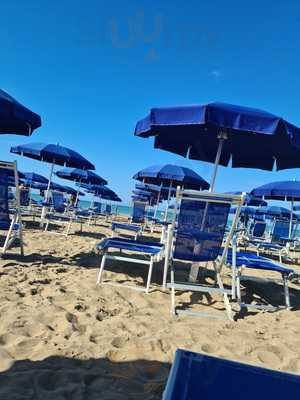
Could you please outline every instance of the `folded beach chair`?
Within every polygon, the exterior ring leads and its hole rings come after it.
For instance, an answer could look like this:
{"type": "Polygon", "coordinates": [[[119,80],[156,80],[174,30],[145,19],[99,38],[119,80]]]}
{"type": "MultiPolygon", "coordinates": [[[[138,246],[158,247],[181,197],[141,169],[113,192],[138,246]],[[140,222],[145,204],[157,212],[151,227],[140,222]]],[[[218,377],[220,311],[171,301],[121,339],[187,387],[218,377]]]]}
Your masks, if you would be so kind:
{"type": "Polygon", "coordinates": [[[217,400],[224,399],[263,400],[271,399],[275,400],[298,399],[300,394],[300,376],[294,374],[268,369],[246,364],[179,349],[175,352],[175,358],[172,366],[162,399],[167,400],[217,400]]]}
{"type": "Polygon", "coordinates": [[[156,242],[146,242],[135,240],[127,239],[119,237],[108,238],[101,241],[96,247],[96,249],[101,256],[102,254],[102,258],[97,279],[97,284],[104,283],[116,286],[121,286],[149,293],[152,273],[154,263],[159,261],[162,257],[164,252],[164,245],[156,242]],[[116,260],[131,263],[149,265],[147,278],[146,287],[137,286],[114,283],[111,281],[107,281],[103,282],[103,275],[107,259],[108,260],[116,260]],[[115,252],[118,251],[121,253],[117,255],[109,252],[110,250],[115,252]],[[135,253],[141,257],[139,258],[133,257],[135,253]],[[124,251],[128,252],[126,254],[122,253],[124,251]]]}
{"type": "MultiPolygon", "coordinates": [[[[171,310],[173,314],[182,314],[199,315],[216,318],[224,318],[224,316],[213,313],[209,313],[195,312],[187,310],[177,310],[175,304],[175,291],[192,291],[206,293],[210,296],[217,294],[222,295],[227,316],[230,320],[234,320],[229,298],[233,294],[232,289],[225,289],[221,277],[221,271],[225,261],[227,251],[235,231],[240,213],[240,209],[245,197],[244,195],[221,194],[215,193],[191,191],[185,191],[177,190],[177,200],[176,219],[170,227],[169,226],[166,253],[164,273],[171,267],[171,282],[166,285],[171,289],[171,310]],[[192,263],[197,263],[197,270],[196,279],[199,271],[199,263],[203,263],[202,273],[206,270],[209,262],[213,264],[213,270],[215,278],[215,285],[192,283],[190,281],[182,282],[175,282],[175,272],[177,268],[176,261],[180,261],[192,263]],[[236,205],[237,209],[229,232],[225,242],[221,257],[218,256],[222,245],[231,205],[236,205]]],[[[164,280],[164,286],[167,278],[165,273],[164,280]]],[[[194,270],[196,265],[191,265],[194,270]]]]}
{"type": "Polygon", "coordinates": [[[45,231],[47,231],[50,223],[57,224],[64,226],[63,234],[68,235],[70,231],[71,225],[75,218],[75,216],[73,212],[68,213],[66,209],[64,196],[63,193],[54,190],[50,192],[50,200],[51,206],[50,211],[47,211],[42,221],[45,225],[45,231]]]}
{"type": "Polygon", "coordinates": [[[21,255],[24,255],[22,228],[22,222],[20,206],[20,196],[18,182],[17,162],[8,162],[0,161],[0,228],[1,234],[4,230],[4,235],[2,236],[3,242],[0,248],[0,255],[5,254],[8,249],[16,242],[20,249],[21,255]],[[8,195],[9,195],[8,188],[9,176],[14,175],[16,188],[15,195],[15,204],[10,213],[8,195]]]}
{"type": "MultiPolygon", "coordinates": [[[[243,275],[244,270],[250,269],[267,271],[268,272],[274,272],[280,274],[283,284],[284,300],[285,304],[284,308],[290,309],[290,300],[288,284],[289,277],[294,271],[294,270],[283,265],[282,264],[261,256],[257,256],[256,254],[242,251],[235,252],[235,245],[233,245],[233,250],[229,249],[227,256],[227,263],[235,268],[233,276],[236,278],[233,289],[236,293],[237,300],[241,308],[249,308],[260,309],[268,311],[274,311],[283,307],[266,304],[248,304],[242,301],[241,280],[253,280],[258,281],[260,279],[257,276],[249,276],[243,275]]],[[[233,239],[233,243],[235,243],[235,239],[233,239]]],[[[260,280],[264,280],[261,277],[260,280]]]]}
{"type": "Polygon", "coordinates": [[[123,223],[112,221],[111,230],[112,228],[112,237],[114,237],[117,233],[121,233],[125,231],[127,233],[133,233],[135,240],[142,234],[144,227],[145,220],[146,214],[146,207],[149,203],[142,201],[133,201],[132,215],[130,223],[123,223]]]}

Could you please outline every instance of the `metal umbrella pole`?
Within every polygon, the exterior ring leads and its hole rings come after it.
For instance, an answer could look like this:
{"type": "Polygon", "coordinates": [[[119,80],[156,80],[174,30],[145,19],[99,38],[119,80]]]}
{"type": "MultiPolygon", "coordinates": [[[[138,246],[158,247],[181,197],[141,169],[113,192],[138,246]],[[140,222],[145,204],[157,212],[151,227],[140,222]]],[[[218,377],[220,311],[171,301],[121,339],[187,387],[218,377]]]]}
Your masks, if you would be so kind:
{"type": "Polygon", "coordinates": [[[170,181],[170,182],[168,194],[167,203],[165,211],[164,222],[168,221],[167,220],[167,218],[169,206],[170,197],[171,191],[173,180],[170,181]]]}
{"type": "Polygon", "coordinates": [[[154,218],[156,218],[157,213],[160,200],[162,185],[162,184],[161,182],[160,189],[158,195],[157,201],[154,213],[154,218]]]}
{"type": "MultiPolygon", "coordinates": [[[[48,184],[47,187],[46,191],[45,196],[44,198],[46,203],[48,202],[49,194],[50,189],[51,185],[52,178],[54,171],[55,160],[53,160],[51,167],[48,184]]],[[[41,220],[43,220],[46,214],[46,209],[48,208],[44,205],[42,209],[41,216],[41,220]]],[[[41,225],[43,225],[43,221],[41,221],[41,225]]]]}
{"type": "Polygon", "coordinates": [[[211,180],[210,187],[209,191],[212,192],[214,191],[215,183],[218,169],[221,156],[224,143],[225,140],[228,139],[227,133],[223,131],[219,133],[218,137],[219,141],[216,157],[215,159],[213,172],[211,180]]]}
{"type": "Polygon", "coordinates": [[[294,201],[294,197],[291,201],[291,210],[290,214],[289,229],[289,239],[291,238],[293,225],[293,211],[294,201]]]}

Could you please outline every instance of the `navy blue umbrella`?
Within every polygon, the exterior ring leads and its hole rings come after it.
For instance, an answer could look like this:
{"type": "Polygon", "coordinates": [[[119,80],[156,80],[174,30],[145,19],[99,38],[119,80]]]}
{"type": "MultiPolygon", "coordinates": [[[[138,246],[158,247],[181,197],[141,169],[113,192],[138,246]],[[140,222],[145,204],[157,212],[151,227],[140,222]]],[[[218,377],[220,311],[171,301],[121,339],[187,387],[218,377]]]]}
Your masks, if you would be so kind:
{"type": "Polygon", "coordinates": [[[211,182],[211,190],[213,190],[215,182],[218,165],[227,166],[231,159],[232,167],[257,168],[267,170],[273,170],[275,161],[277,170],[300,167],[300,129],[282,118],[262,110],[223,103],[208,103],[210,104],[163,108],[153,108],[148,116],[137,123],[134,134],[141,137],[155,136],[154,146],[189,158],[214,163],[215,166],[211,182]]]}
{"type": "MultiPolygon", "coordinates": [[[[11,153],[17,154],[34,159],[50,163],[52,164],[49,180],[48,186],[45,197],[46,201],[48,200],[49,191],[53,173],[54,169],[54,165],[63,165],[65,166],[83,169],[90,169],[94,170],[95,166],[81,155],[77,152],[71,149],[56,144],[30,143],[32,144],[27,144],[11,147],[11,153]]],[[[42,217],[46,210],[45,207],[42,212],[42,217]]]]}
{"type": "Polygon", "coordinates": [[[185,189],[204,190],[209,189],[209,184],[202,177],[192,170],[186,167],[170,164],[166,164],[164,165],[154,165],[146,168],[136,173],[133,178],[143,182],[157,185],[174,186],[184,186],[185,189]]]}
{"type": "Polygon", "coordinates": [[[294,201],[300,201],[300,181],[292,180],[294,181],[281,181],[273,182],[263,185],[252,190],[250,194],[263,197],[267,199],[277,200],[290,201],[291,203],[290,218],[289,237],[292,232],[292,213],[294,201]]]}
{"type": "MultiPolygon", "coordinates": [[[[240,213],[243,215],[249,215],[254,216],[256,213],[256,209],[251,207],[246,206],[242,206],[241,209],[240,213]]],[[[230,212],[231,214],[235,214],[235,213],[238,208],[239,207],[231,207],[230,212]]]]}
{"type": "Polygon", "coordinates": [[[56,175],[61,178],[66,180],[75,181],[83,183],[91,184],[106,185],[108,182],[104,179],[92,171],[80,169],[78,168],[66,168],[56,171],[56,175]]]}
{"type": "Polygon", "coordinates": [[[95,166],[89,161],[77,152],[73,150],[63,146],[56,144],[31,143],[22,145],[11,147],[11,153],[18,154],[23,156],[57,165],[83,169],[88,169],[95,170],[95,166]]]}
{"type": "Polygon", "coordinates": [[[261,207],[256,210],[257,214],[265,215],[267,216],[274,217],[289,218],[291,213],[292,212],[288,209],[284,207],[276,206],[268,206],[266,207],[261,207]]]}
{"type": "Polygon", "coordinates": [[[34,182],[36,182],[48,184],[48,179],[45,177],[39,174],[32,172],[25,172],[24,175],[25,180],[26,178],[27,183],[34,182]]]}
{"type": "MultiPolygon", "coordinates": [[[[163,165],[154,165],[146,168],[136,173],[132,178],[143,182],[158,185],[165,186],[169,186],[167,200],[167,204],[165,212],[165,219],[167,218],[167,214],[170,200],[172,187],[180,186],[186,189],[203,190],[209,189],[209,184],[202,177],[192,170],[186,167],[170,164],[163,165]]],[[[160,199],[160,194],[159,196],[158,203],[160,199]]],[[[157,211],[155,210],[155,216],[157,211]]]]}
{"type": "Polygon", "coordinates": [[[13,134],[29,136],[33,133],[33,131],[41,126],[41,117],[37,114],[31,111],[27,108],[21,104],[6,92],[0,89],[0,134],[13,134]]]}

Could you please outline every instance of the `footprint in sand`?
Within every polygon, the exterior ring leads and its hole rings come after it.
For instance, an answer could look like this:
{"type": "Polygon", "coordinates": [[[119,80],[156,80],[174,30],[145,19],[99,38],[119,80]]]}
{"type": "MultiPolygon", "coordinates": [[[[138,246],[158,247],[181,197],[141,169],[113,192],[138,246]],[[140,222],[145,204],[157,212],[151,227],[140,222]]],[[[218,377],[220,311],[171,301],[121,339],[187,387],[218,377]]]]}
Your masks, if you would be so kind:
{"type": "Polygon", "coordinates": [[[128,341],[129,339],[129,338],[125,336],[121,336],[119,337],[115,337],[111,342],[112,346],[114,346],[114,347],[119,349],[124,347],[128,341]]]}
{"type": "Polygon", "coordinates": [[[201,350],[206,353],[210,354],[212,353],[216,353],[217,349],[217,346],[216,346],[212,344],[206,343],[208,344],[204,344],[201,346],[201,350]]]}
{"type": "Polygon", "coordinates": [[[274,352],[268,351],[259,351],[257,355],[258,358],[261,362],[270,366],[273,368],[275,368],[279,366],[281,362],[280,358],[274,352]]]}

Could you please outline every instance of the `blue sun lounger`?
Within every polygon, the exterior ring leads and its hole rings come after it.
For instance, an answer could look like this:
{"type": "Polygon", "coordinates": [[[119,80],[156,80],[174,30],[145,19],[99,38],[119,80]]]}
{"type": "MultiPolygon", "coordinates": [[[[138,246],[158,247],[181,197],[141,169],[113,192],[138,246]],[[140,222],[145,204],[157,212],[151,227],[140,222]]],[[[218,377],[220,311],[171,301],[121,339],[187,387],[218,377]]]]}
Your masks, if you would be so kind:
{"type": "Polygon", "coordinates": [[[116,233],[120,233],[124,231],[135,234],[134,235],[135,240],[142,234],[144,226],[146,211],[146,207],[148,203],[143,201],[134,201],[133,204],[132,215],[130,223],[123,223],[112,221],[111,230],[112,228],[112,237],[114,237],[116,233]]]}
{"type": "Polygon", "coordinates": [[[126,287],[148,293],[150,288],[152,272],[154,263],[160,260],[164,250],[164,246],[162,244],[154,242],[148,242],[126,239],[119,237],[114,238],[107,238],[101,241],[95,248],[102,257],[102,258],[96,283],[101,284],[105,283],[110,285],[126,287]],[[107,259],[110,260],[124,261],[129,263],[144,264],[149,266],[146,287],[137,286],[114,283],[111,281],[107,281],[103,282],[103,275],[107,259]],[[136,253],[145,257],[142,259],[133,257],[132,253],[136,253]],[[108,252],[111,251],[120,251],[119,255],[108,252]],[[129,254],[124,254],[123,251],[131,252],[129,254]]]}
{"type": "Polygon", "coordinates": [[[289,234],[289,221],[276,220],[273,227],[271,235],[271,242],[263,241],[259,241],[255,243],[257,254],[258,256],[262,252],[269,253],[278,257],[281,264],[283,256],[288,257],[289,253],[289,242],[284,238],[287,238],[289,234]]]}
{"type": "Polygon", "coordinates": [[[52,190],[50,194],[51,204],[51,209],[47,212],[41,222],[45,222],[45,231],[48,231],[49,223],[58,224],[63,226],[66,228],[61,232],[67,236],[69,234],[72,222],[75,218],[75,214],[69,215],[67,212],[63,193],[56,191],[52,190]]]}
{"type": "Polygon", "coordinates": [[[175,354],[175,358],[173,363],[162,399],[165,400],[218,400],[222,399],[263,400],[273,399],[274,400],[299,399],[300,395],[300,376],[289,373],[278,371],[268,369],[206,355],[178,349],[175,354]]]}
{"type": "MultiPolygon", "coordinates": [[[[241,251],[235,253],[235,262],[232,256],[233,252],[229,248],[227,255],[227,263],[235,268],[235,287],[237,299],[240,307],[261,309],[265,310],[274,311],[280,308],[272,305],[258,304],[247,304],[242,301],[241,290],[241,280],[250,280],[254,278],[252,275],[251,277],[243,275],[243,271],[246,269],[253,269],[279,273],[282,278],[284,293],[285,308],[290,309],[290,300],[288,284],[288,278],[294,271],[293,269],[289,268],[282,264],[261,256],[257,256],[256,254],[247,252],[241,251]]],[[[257,280],[256,276],[255,280],[257,280]]]]}

